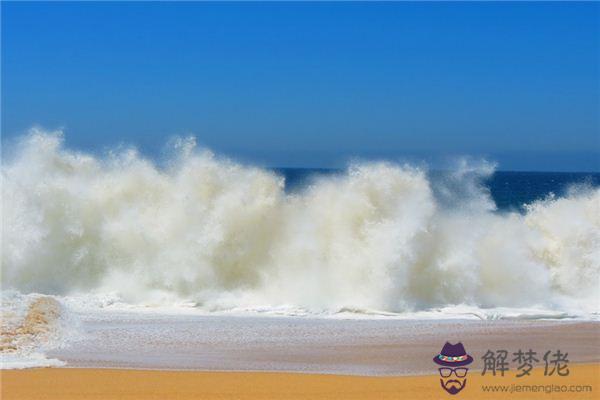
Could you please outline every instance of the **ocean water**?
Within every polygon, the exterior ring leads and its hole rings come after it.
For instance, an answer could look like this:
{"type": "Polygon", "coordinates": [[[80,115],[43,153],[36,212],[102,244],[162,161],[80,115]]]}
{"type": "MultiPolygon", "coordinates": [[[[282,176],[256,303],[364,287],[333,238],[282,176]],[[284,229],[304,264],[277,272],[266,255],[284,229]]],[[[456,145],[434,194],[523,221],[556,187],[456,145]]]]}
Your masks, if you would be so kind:
{"type": "MultiPolygon", "coordinates": [[[[503,171],[499,170],[487,177],[483,177],[480,181],[483,189],[488,191],[496,206],[499,211],[511,211],[524,212],[526,205],[552,197],[563,197],[568,194],[569,190],[577,186],[586,186],[592,188],[600,187],[600,173],[596,172],[542,172],[520,171],[503,171]]],[[[343,175],[344,170],[317,168],[277,168],[273,171],[284,176],[286,190],[292,193],[301,190],[311,183],[314,177],[343,175]]],[[[443,181],[447,173],[443,171],[431,171],[430,176],[433,186],[438,181],[443,181]]]]}
{"type": "Polygon", "coordinates": [[[172,157],[161,167],[132,149],[120,149],[100,157],[66,148],[61,133],[33,130],[2,162],[2,351],[5,364],[14,366],[59,362],[44,359],[42,350],[57,346],[75,330],[77,315],[106,310],[184,310],[205,315],[249,315],[306,316],[322,318],[530,318],[597,319],[600,311],[600,191],[598,174],[496,172],[493,162],[460,160],[446,171],[430,171],[426,167],[386,162],[355,163],[342,170],[271,170],[237,163],[196,147],[191,138],[171,142],[172,157]]]}

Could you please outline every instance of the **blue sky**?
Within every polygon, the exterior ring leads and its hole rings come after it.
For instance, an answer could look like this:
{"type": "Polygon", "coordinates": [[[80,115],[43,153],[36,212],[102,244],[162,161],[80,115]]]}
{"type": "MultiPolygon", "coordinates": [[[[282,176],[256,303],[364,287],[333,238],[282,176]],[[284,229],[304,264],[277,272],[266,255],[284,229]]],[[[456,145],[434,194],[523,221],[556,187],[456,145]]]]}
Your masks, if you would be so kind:
{"type": "Polygon", "coordinates": [[[144,153],[157,154],[170,136],[194,134],[202,144],[229,156],[270,166],[338,166],[350,157],[367,158],[439,160],[447,156],[468,155],[498,160],[501,169],[526,170],[600,170],[600,3],[145,3],[2,3],[2,140],[9,140],[36,123],[47,128],[65,127],[68,146],[97,152],[122,143],[137,145],[144,153]]]}

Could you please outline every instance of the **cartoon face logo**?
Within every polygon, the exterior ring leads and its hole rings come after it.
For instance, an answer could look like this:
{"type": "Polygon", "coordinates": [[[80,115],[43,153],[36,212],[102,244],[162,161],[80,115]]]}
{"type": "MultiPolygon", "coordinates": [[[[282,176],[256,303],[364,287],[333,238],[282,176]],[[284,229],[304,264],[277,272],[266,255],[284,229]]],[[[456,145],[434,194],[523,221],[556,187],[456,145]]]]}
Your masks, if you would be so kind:
{"type": "Polygon", "coordinates": [[[439,354],[433,358],[434,362],[442,367],[438,368],[440,376],[440,382],[443,389],[450,394],[454,395],[460,392],[466,385],[466,376],[469,370],[465,366],[470,364],[474,360],[471,356],[467,354],[462,343],[458,343],[454,345],[446,342],[439,354]]]}

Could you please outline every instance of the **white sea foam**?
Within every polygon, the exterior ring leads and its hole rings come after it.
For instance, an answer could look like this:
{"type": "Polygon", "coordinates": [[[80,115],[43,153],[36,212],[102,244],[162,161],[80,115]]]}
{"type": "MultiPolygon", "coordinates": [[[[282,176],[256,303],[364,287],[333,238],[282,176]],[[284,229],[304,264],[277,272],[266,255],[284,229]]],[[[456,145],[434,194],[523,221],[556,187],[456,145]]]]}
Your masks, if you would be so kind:
{"type": "MultiPolygon", "coordinates": [[[[477,182],[494,171],[492,166],[464,163],[435,188],[423,168],[379,162],[350,165],[345,174],[320,178],[294,194],[285,193],[283,177],[263,169],[241,165],[195,149],[191,139],[174,142],[175,155],[163,169],[129,149],[101,158],[63,148],[62,134],[32,130],[2,164],[2,284],[22,292],[73,296],[92,292],[103,306],[117,302],[152,305],[192,303],[207,311],[244,310],[301,313],[417,314],[440,310],[448,315],[456,304],[478,310],[493,309],[510,316],[510,309],[529,309],[537,316],[596,315],[600,309],[600,189],[580,189],[563,198],[552,198],[529,205],[525,214],[497,212],[489,193],[477,182]]],[[[483,310],[483,318],[496,315],[483,310]]]]}
{"type": "Polygon", "coordinates": [[[74,330],[76,324],[68,319],[60,302],[55,297],[36,294],[23,295],[17,292],[9,290],[2,292],[1,301],[1,311],[2,317],[0,325],[0,369],[14,369],[50,366],[59,366],[65,364],[58,360],[46,358],[43,352],[49,349],[60,347],[62,340],[66,337],[65,330],[69,329],[74,330]]]}

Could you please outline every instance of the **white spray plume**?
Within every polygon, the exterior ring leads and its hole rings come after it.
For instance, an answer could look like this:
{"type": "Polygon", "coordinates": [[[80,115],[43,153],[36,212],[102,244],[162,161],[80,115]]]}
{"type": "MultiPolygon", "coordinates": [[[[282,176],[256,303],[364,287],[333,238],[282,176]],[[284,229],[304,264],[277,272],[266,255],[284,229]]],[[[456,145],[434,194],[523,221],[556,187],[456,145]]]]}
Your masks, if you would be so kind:
{"type": "Polygon", "coordinates": [[[25,137],[9,161],[2,166],[2,284],[26,293],[71,294],[86,292],[117,292],[124,300],[135,303],[193,300],[209,308],[291,305],[315,310],[370,309],[393,311],[419,310],[461,303],[490,307],[545,305],[552,308],[564,300],[592,304],[597,311],[600,268],[600,190],[589,188],[559,199],[549,199],[529,205],[526,214],[496,212],[492,198],[478,181],[494,172],[492,164],[458,166],[447,182],[453,189],[434,188],[424,169],[385,163],[353,164],[344,174],[316,179],[310,186],[292,195],[285,192],[283,177],[267,170],[244,166],[195,150],[195,141],[189,138],[172,143],[177,154],[163,170],[134,151],[126,150],[101,158],[64,149],[62,133],[35,130],[25,137]]]}

